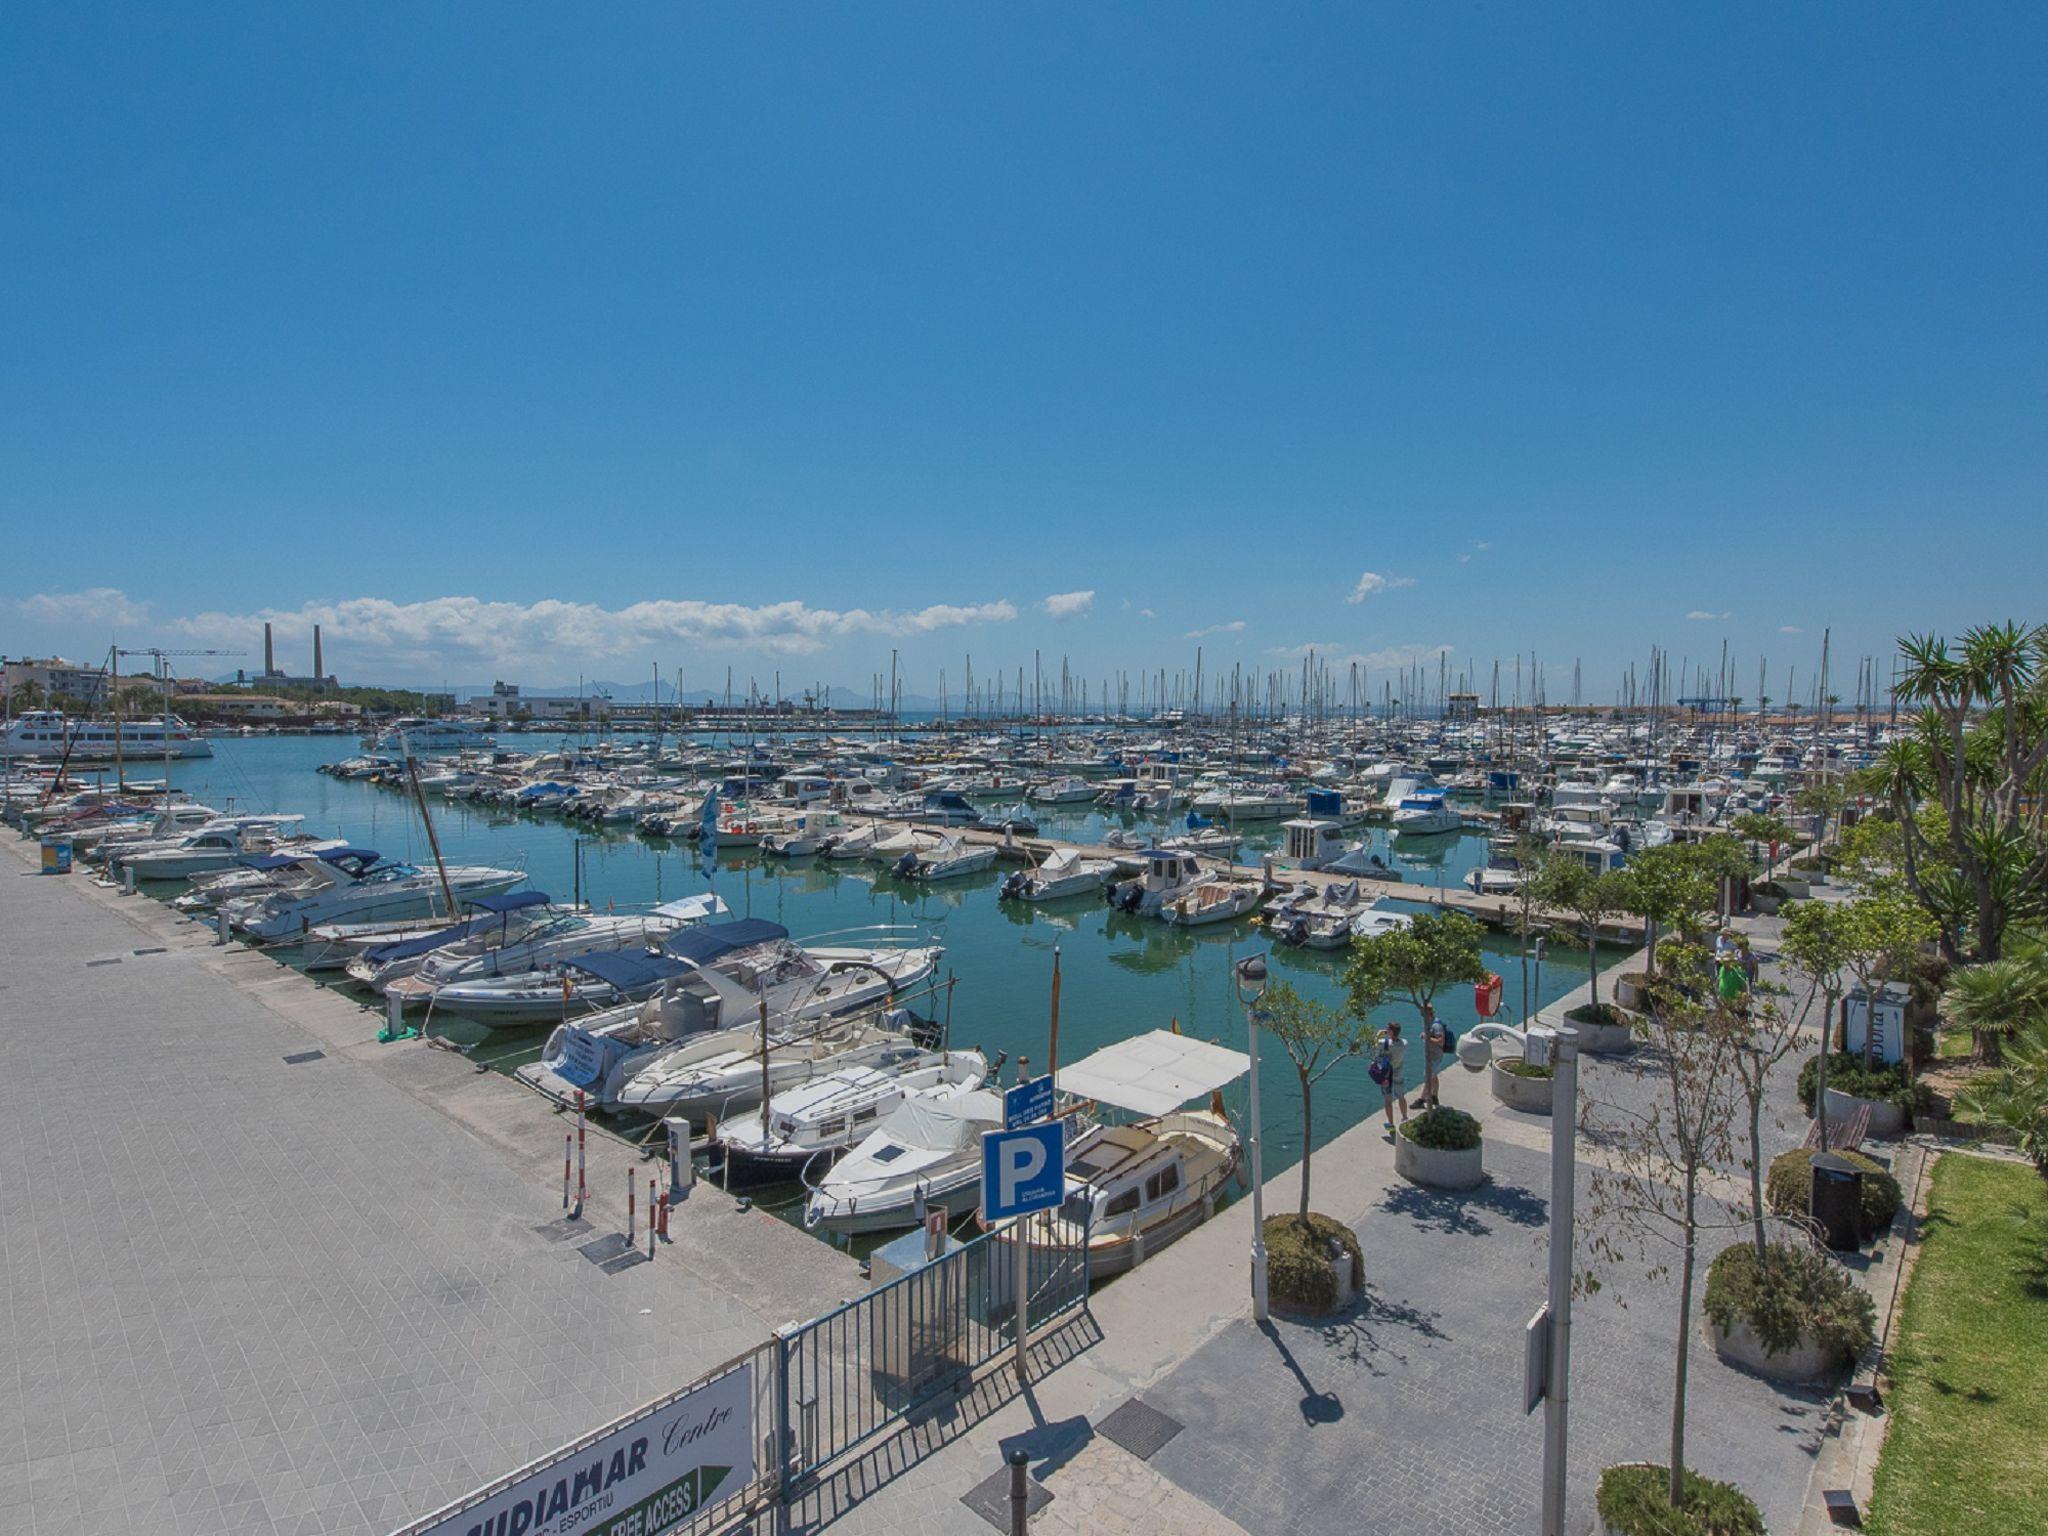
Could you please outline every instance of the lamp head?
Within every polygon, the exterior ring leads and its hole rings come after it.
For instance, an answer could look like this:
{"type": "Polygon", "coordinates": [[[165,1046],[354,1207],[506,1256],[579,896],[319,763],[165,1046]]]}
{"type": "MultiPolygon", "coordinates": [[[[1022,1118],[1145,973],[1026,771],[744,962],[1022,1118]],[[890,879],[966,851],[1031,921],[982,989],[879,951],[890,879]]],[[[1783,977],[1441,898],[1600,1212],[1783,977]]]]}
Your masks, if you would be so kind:
{"type": "Polygon", "coordinates": [[[1263,956],[1255,955],[1242,961],[1235,967],[1237,988],[1241,1001],[1248,1006],[1256,1003],[1265,991],[1267,983],[1267,965],[1263,956]]]}

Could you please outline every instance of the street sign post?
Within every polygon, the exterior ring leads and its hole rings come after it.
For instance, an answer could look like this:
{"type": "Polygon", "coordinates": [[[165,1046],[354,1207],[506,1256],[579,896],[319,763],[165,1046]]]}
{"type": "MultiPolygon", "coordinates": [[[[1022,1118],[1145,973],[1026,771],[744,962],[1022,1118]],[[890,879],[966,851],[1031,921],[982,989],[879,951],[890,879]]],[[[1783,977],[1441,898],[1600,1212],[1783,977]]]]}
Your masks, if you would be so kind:
{"type": "Polygon", "coordinates": [[[1005,1128],[1010,1131],[1051,1117],[1053,1105],[1053,1078],[1045,1075],[1018,1084],[1006,1091],[1004,1096],[1005,1128]]]}
{"type": "Polygon", "coordinates": [[[1026,1218],[1034,1212],[1058,1207],[1064,1198],[1065,1125],[1062,1121],[1050,1120],[1019,1128],[983,1133],[982,1215],[986,1223],[1010,1218],[1015,1261],[1015,1368],[1020,1383],[1028,1378],[1029,1233],[1026,1218]]]}
{"type": "Polygon", "coordinates": [[[1551,1332],[1551,1313],[1547,1302],[1530,1318],[1525,1328],[1525,1378],[1524,1382],[1525,1416],[1542,1404],[1547,1394],[1549,1370],[1549,1347],[1551,1332]]]}

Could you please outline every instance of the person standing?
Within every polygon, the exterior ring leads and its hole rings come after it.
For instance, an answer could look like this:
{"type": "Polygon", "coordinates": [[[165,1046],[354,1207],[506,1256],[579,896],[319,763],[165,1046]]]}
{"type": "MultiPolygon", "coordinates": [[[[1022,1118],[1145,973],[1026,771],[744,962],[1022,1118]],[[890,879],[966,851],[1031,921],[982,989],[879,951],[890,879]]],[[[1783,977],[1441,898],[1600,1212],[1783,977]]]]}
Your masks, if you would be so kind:
{"type": "Polygon", "coordinates": [[[1406,1046],[1399,1021],[1390,1021],[1376,1038],[1377,1054],[1371,1074],[1382,1091],[1386,1128],[1390,1134],[1395,1130],[1395,1112],[1397,1105],[1403,1122],[1408,1118],[1408,1106],[1402,1078],[1406,1046]]]}
{"type": "Polygon", "coordinates": [[[1440,1107],[1439,1086],[1439,1074],[1448,1041],[1448,1030],[1431,1007],[1425,1005],[1423,1012],[1423,1038],[1425,1061],[1425,1080],[1420,1102],[1424,1110],[1440,1107]]]}

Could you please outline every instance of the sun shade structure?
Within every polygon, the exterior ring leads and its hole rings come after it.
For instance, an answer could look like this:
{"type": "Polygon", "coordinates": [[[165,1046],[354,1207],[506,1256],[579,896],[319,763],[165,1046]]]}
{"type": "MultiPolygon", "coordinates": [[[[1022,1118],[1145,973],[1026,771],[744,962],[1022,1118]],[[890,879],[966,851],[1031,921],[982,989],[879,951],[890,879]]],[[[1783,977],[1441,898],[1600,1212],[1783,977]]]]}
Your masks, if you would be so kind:
{"type": "Polygon", "coordinates": [[[1095,1052],[1077,1063],[1059,1068],[1056,1085],[1061,1092],[1146,1115],[1167,1114],[1188,1101],[1213,1092],[1249,1071],[1249,1057],[1243,1053],[1162,1030],[1155,1030],[1095,1052]]]}
{"type": "Polygon", "coordinates": [[[564,958],[562,967],[584,973],[627,993],[649,988],[692,969],[688,963],[664,954],[617,950],[588,952],[564,958]]]}
{"type": "Polygon", "coordinates": [[[781,925],[764,919],[740,919],[686,930],[669,937],[665,945],[666,953],[679,959],[703,965],[742,948],[788,938],[788,930],[781,925]]]}
{"type": "Polygon", "coordinates": [[[714,893],[707,892],[694,896],[671,901],[653,908],[653,915],[688,922],[726,913],[730,908],[714,893]]]}

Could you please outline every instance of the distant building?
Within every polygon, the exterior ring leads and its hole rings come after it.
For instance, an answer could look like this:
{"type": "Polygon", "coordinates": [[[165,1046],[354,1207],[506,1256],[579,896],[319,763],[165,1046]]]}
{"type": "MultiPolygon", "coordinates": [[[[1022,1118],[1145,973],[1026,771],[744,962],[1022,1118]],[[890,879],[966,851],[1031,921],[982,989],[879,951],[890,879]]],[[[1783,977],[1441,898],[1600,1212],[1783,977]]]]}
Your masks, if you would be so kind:
{"type": "Polygon", "coordinates": [[[290,701],[276,696],[245,692],[187,694],[180,702],[188,711],[203,717],[279,720],[292,716],[299,708],[290,701]]]}
{"type": "Polygon", "coordinates": [[[1479,695],[1475,693],[1463,693],[1455,692],[1448,695],[1445,718],[1451,721],[1471,721],[1477,719],[1479,712],[1479,695]]]}
{"type": "Polygon", "coordinates": [[[324,672],[320,625],[312,626],[313,667],[311,676],[290,676],[276,667],[272,624],[265,622],[263,629],[264,670],[259,677],[252,679],[238,669],[236,680],[238,685],[255,685],[323,692],[336,691],[339,686],[337,678],[324,672]]]}
{"type": "Polygon", "coordinates": [[[523,693],[519,685],[495,681],[490,694],[473,697],[467,704],[468,712],[495,721],[525,720],[592,722],[609,719],[612,701],[603,695],[548,695],[523,693]]]}
{"type": "Polygon", "coordinates": [[[10,695],[29,687],[35,688],[43,701],[54,705],[60,702],[97,705],[105,698],[106,678],[102,668],[82,666],[59,657],[40,660],[29,658],[0,665],[0,688],[10,695]]]}

